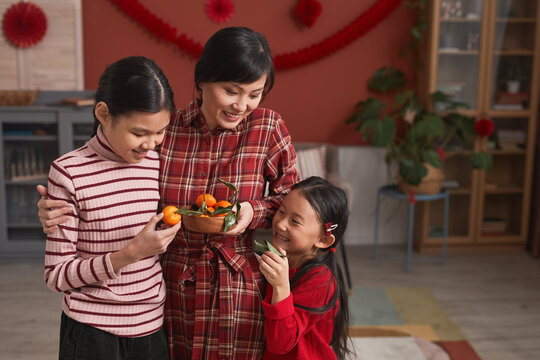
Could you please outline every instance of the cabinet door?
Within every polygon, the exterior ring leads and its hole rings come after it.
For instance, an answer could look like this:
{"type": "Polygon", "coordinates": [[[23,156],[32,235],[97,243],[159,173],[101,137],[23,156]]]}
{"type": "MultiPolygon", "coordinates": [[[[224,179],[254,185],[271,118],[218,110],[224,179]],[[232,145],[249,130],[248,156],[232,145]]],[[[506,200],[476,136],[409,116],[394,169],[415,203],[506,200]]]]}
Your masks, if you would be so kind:
{"type": "Polygon", "coordinates": [[[58,156],[58,129],[55,112],[34,113],[30,117],[21,112],[15,112],[11,114],[3,114],[7,120],[1,121],[2,140],[1,144],[2,150],[1,190],[3,199],[0,203],[3,223],[1,238],[2,248],[7,251],[16,252],[43,252],[45,239],[41,226],[38,220],[36,206],[39,196],[34,187],[38,184],[46,185],[50,163],[58,156]]]}
{"type": "Polygon", "coordinates": [[[490,9],[492,21],[490,25],[492,36],[488,49],[488,75],[489,92],[486,100],[487,114],[495,122],[495,133],[484,146],[493,156],[493,168],[489,173],[481,175],[483,179],[480,199],[480,212],[478,235],[479,242],[490,243],[525,243],[527,238],[531,184],[533,164],[535,124],[537,117],[538,86],[533,80],[536,73],[539,59],[538,38],[538,1],[524,0],[494,0],[490,9]]]}
{"type": "MultiPolygon", "coordinates": [[[[435,34],[439,36],[436,40],[435,77],[435,84],[431,87],[453,96],[454,100],[462,101],[472,109],[477,109],[479,105],[479,92],[478,85],[481,81],[480,76],[481,51],[484,41],[483,29],[485,21],[485,1],[481,0],[455,1],[441,0],[434,16],[435,34]]],[[[440,106],[436,105],[436,110],[445,110],[440,106]]]]}

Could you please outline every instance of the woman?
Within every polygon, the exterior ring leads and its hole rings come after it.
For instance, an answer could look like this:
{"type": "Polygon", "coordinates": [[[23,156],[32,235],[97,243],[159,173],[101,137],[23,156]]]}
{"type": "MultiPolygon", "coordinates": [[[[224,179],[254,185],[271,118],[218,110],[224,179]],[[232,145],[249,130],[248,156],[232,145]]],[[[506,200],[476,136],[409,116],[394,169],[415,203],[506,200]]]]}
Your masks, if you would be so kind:
{"type": "MultiPolygon", "coordinates": [[[[247,28],[233,27],[219,30],[206,43],[195,70],[196,99],[174,115],[160,150],[161,158],[160,190],[162,207],[169,205],[182,206],[193,204],[199,194],[209,193],[220,199],[226,199],[232,195],[230,190],[216,179],[221,179],[236,185],[241,206],[237,227],[227,233],[206,235],[181,229],[161,260],[167,289],[165,319],[171,359],[212,359],[217,358],[244,359],[259,359],[263,352],[263,316],[261,302],[262,278],[252,247],[253,230],[260,227],[269,227],[274,214],[290,187],[299,180],[295,167],[295,155],[290,136],[281,117],[276,112],[258,107],[262,99],[271,90],[274,80],[274,67],[267,42],[263,35],[247,28]],[[269,196],[264,196],[265,184],[268,183],[269,196]]],[[[62,209],[47,211],[62,205],[43,198],[38,204],[40,217],[46,232],[61,222],[62,209]]]]}

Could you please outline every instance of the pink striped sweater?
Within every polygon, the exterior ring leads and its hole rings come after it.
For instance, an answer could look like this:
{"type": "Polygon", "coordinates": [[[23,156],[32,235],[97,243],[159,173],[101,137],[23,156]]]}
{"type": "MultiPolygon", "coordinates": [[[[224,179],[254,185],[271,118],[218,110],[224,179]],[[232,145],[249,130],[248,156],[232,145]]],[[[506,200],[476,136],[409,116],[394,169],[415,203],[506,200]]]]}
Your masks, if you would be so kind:
{"type": "Polygon", "coordinates": [[[160,329],[163,321],[163,307],[165,299],[165,288],[158,256],[153,256],[124,267],[116,274],[113,269],[109,254],[126,246],[156,212],[159,198],[158,178],[159,174],[159,156],[152,150],[139,164],[129,164],[113,152],[100,130],[97,136],[88,141],[86,145],[55,160],[50,168],[48,188],[50,198],[66,200],[73,208],[74,215],[54,233],[47,236],[45,260],[45,281],[52,290],[65,293],[62,303],[62,310],[71,318],[121,337],[137,337],[150,334],[160,329]]]}

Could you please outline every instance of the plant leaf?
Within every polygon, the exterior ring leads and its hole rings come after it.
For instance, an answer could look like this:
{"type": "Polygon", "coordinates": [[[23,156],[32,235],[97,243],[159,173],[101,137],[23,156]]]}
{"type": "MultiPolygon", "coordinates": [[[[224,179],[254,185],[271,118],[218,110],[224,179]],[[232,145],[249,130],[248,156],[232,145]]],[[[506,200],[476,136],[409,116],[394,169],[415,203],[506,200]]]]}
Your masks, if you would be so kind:
{"type": "Polygon", "coordinates": [[[254,252],[260,255],[261,255],[265,252],[268,251],[268,248],[266,244],[262,244],[254,240],[254,252]]]}
{"type": "Polygon", "coordinates": [[[391,90],[396,90],[402,87],[406,82],[404,74],[402,71],[391,66],[389,67],[383,67],[376,70],[374,74],[370,79],[368,83],[369,89],[373,91],[385,92],[391,90]]]}
{"type": "Polygon", "coordinates": [[[427,173],[427,168],[422,165],[420,161],[416,160],[403,159],[399,164],[399,173],[403,181],[409,184],[414,186],[419,185],[422,179],[427,173]]]}
{"type": "Polygon", "coordinates": [[[238,191],[236,187],[232,184],[228,182],[218,178],[217,180],[220,182],[224,184],[232,190],[236,194],[238,191]]]}
{"type": "Polygon", "coordinates": [[[422,160],[437,168],[441,168],[442,166],[442,162],[438,153],[434,150],[429,149],[431,150],[422,151],[422,160]]]}
{"type": "Polygon", "coordinates": [[[176,212],[182,215],[196,216],[204,214],[202,213],[204,212],[197,210],[193,210],[189,207],[184,207],[180,209],[176,212]]]}
{"type": "Polygon", "coordinates": [[[489,154],[483,151],[475,153],[470,157],[471,164],[473,168],[480,169],[487,171],[491,170],[493,163],[491,154],[489,154]]]}
{"type": "Polygon", "coordinates": [[[387,147],[394,140],[396,133],[396,125],[395,121],[391,118],[387,117],[383,117],[381,120],[373,119],[365,122],[362,127],[361,130],[365,141],[371,135],[371,145],[379,147],[387,147]]]}
{"type": "Polygon", "coordinates": [[[224,217],[223,232],[226,232],[231,229],[232,226],[237,223],[236,216],[234,212],[230,212],[224,217]]]}
{"type": "Polygon", "coordinates": [[[276,249],[278,248],[275,248],[268,240],[266,241],[268,249],[274,253],[280,256],[280,257],[284,257],[285,256],[276,249]]]}

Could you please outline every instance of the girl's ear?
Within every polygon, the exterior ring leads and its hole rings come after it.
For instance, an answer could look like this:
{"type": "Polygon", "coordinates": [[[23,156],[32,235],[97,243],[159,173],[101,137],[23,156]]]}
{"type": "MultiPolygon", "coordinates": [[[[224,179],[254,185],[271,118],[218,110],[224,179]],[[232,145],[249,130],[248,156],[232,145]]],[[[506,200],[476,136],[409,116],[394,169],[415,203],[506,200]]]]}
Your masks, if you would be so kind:
{"type": "Polygon", "coordinates": [[[94,113],[99,122],[104,125],[110,120],[110,116],[108,107],[106,103],[102,101],[101,101],[96,104],[96,105],[94,109],[94,113]]]}
{"type": "Polygon", "coordinates": [[[319,248],[324,249],[329,248],[335,241],[335,236],[333,235],[322,235],[316,243],[315,246],[319,248]]]}

